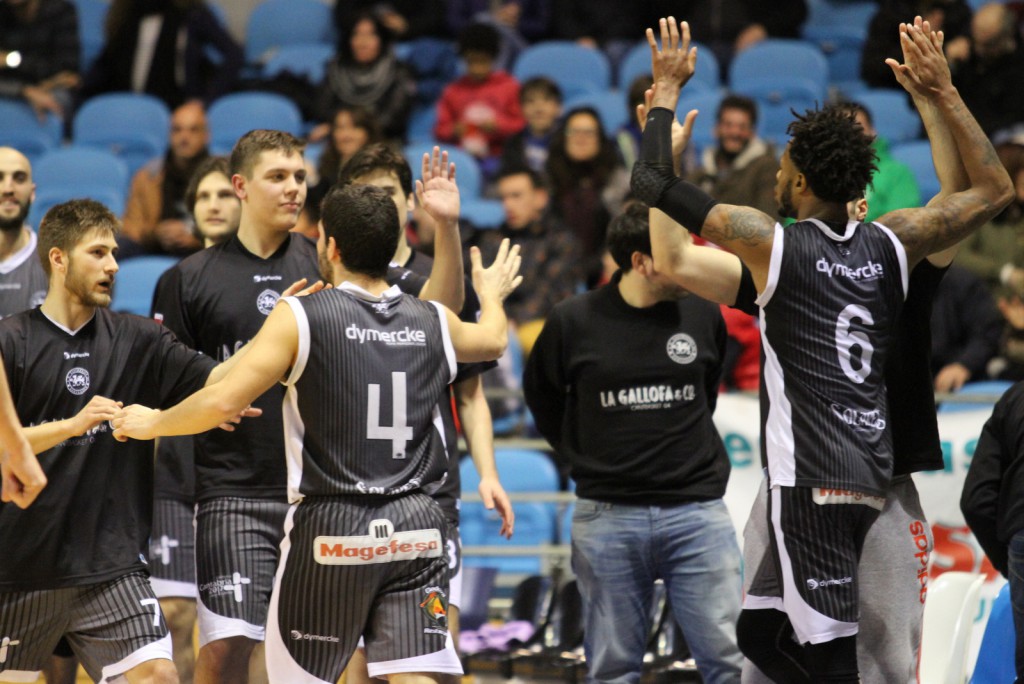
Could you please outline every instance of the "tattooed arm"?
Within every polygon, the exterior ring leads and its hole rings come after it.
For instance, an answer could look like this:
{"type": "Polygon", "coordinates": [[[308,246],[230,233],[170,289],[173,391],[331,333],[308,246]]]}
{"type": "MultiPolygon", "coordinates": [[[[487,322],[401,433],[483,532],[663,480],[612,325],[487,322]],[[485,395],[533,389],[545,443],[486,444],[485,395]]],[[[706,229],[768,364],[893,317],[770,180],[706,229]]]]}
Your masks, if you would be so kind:
{"type": "Polygon", "coordinates": [[[908,209],[891,212],[879,218],[879,222],[893,230],[905,247],[910,264],[915,264],[928,255],[951,247],[999,213],[1013,198],[1013,185],[990,142],[952,84],[940,75],[947,64],[937,42],[916,25],[901,28],[900,39],[907,64],[889,64],[894,71],[920,85],[920,94],[928,99],[935,108],[955,144],[969,183],[966,189],[941,198],[922,209],[908,209]]]}

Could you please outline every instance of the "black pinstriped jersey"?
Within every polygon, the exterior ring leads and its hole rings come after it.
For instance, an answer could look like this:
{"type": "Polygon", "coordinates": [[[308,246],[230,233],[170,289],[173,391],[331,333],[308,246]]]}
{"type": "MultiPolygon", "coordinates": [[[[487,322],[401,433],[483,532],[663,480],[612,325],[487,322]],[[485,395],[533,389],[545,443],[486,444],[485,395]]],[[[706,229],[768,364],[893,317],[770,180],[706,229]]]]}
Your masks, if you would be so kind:
{"type": "Polygon", "coordinates": [[[0,264],[0,317],[4,317],[39,306],[45,298],[48,288],[48,279],[40,263],[37,253],[37,235],[31,231],[28,244],[0,264]]]}
{"type": "Polygon", "coordinates": [[[391,496],[418,490],[431,494],[446,474],[446,461],[438,401],[455,373],[455,358],[441,306],[404,295],[394,285],[379,298],[347,282],[336,288],[301,298],[286,298],[295,315],[299,336],[299,353],[286,383],[285,426],[289,473],[289,500],[293,502],[307,496],[366,495],[391,496]]]}
{"type": "Polygon", "coordinates": [[[827,225],[815,218],[786,227],[776,226],[767,284],[759,299],[764,360],[762,367],[762,444],[772,484],[832,488],[884,495],[892,472],[892,442],[888,430],[883,364],[907,289],[908,277],[905,251],[895,236],[879,224],[827,225]]]}
{"type": "MultiPolygon", "coordinates": [[[[38,455],[50,482],[33,505],[24,511],[9,503],[0,505],[0,591],[43,589],[102,582],[144,567],[152,514],[153,442],[130,440],[124,443],[114,440],[106,421],[78,437],[71,438],[38,455]]],[[[215,363],[178,342],[169,330],[145,318],[97,309],[94,318],[77,331],[71,332],[48,319],[39,308],[0,320],[0,349],[18,414],[27,427],[74,417],[95,396],[160,408],[170,407],[202,387],[215,363]]]]}

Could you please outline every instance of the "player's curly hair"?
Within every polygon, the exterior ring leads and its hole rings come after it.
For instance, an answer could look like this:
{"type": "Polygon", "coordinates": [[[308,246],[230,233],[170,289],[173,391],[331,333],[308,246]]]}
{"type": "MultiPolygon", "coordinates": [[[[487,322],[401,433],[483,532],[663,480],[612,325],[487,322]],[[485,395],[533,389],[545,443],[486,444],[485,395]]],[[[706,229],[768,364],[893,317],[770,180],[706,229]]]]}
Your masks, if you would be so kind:
{"type": "Polygon", "coordinates": [[[794,165],[806,178],[814,195],[824,201],[843,203],[862,197],[876,167],[877,157],[870,140],[856,122],[852,110],[841,104],[829,104],[819,109],[807,110],[802,114],[792,111],[797,120],[790,123],[787,130],[790,136],[789,155],[794,165]]]}

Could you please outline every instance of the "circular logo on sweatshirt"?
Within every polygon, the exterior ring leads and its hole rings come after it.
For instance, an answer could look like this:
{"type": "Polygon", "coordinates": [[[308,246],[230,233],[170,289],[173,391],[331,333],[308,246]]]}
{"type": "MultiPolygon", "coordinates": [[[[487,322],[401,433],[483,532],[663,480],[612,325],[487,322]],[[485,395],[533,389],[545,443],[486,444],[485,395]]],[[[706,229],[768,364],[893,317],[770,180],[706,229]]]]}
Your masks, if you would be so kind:
{"type": "Polygon", "coordinates": [[[695,340],[687,334],[683,333],[677,333],[670,338],[667,344],[667,352],[670,359],[679,364],[689,364],[696,358],[698,349],[695,340]]]}
{"type": "Polygon", "coordinates": [[[271,289],[266,289],[260,293],[257,299],[257,306],[259,311],[265,315],[269,315],[276,304],[280,296],[277,292],[271,289]]]}
{"type": "Polygon", "coordinates": [[[87,370],[77,367],[70,370],[66,376],[66,387],[73,395],[81,395],[88,390],[90,383],[90,376],[87,370]]]}

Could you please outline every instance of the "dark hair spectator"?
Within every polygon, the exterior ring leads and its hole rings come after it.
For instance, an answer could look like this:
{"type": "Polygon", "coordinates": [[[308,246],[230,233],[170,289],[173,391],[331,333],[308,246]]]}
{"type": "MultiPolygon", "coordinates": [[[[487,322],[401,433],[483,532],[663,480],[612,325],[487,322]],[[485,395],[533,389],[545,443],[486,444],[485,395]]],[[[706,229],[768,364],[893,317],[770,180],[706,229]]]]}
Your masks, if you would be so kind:
{"type": "Polygon", "coordinates": [[[309,187],[305,209],[309,221],[314,227],[320,218],[320,204],[332,185],[338,182],[341,168],[362,149],[370,144],[382,142],[383,137],[374,115],[370,110],[360,107],[343,106],[339,108],[332,119],[326,145],[320,157],[317,168],[318,182],[309,187]]]}

